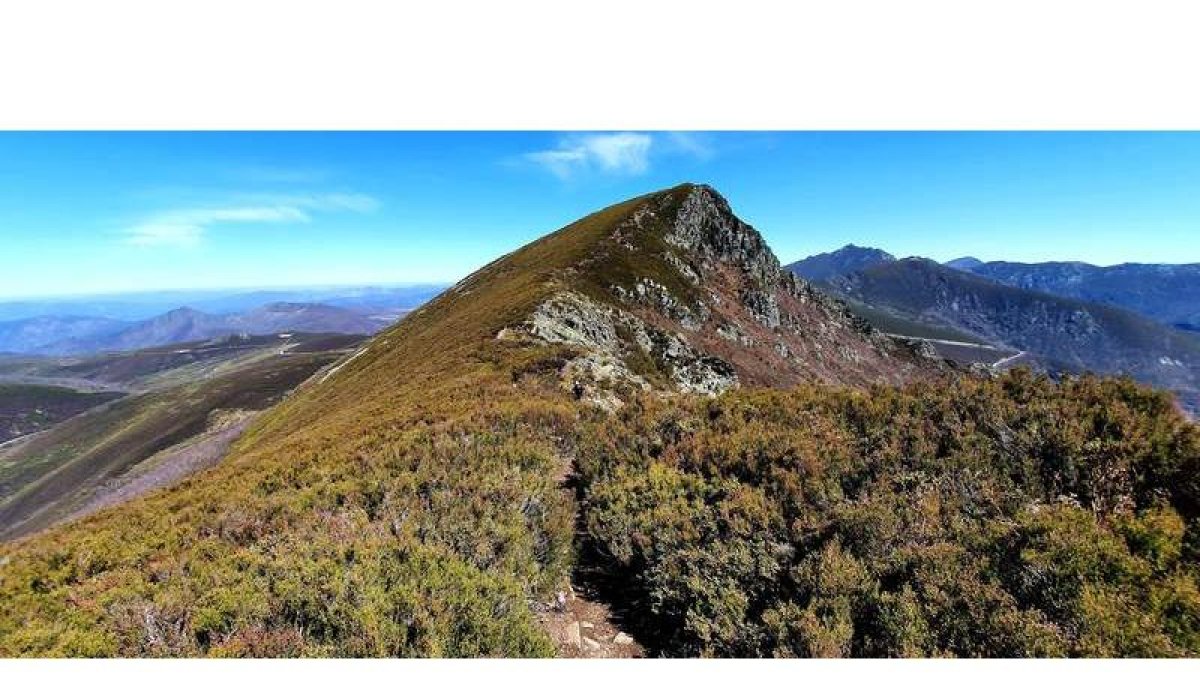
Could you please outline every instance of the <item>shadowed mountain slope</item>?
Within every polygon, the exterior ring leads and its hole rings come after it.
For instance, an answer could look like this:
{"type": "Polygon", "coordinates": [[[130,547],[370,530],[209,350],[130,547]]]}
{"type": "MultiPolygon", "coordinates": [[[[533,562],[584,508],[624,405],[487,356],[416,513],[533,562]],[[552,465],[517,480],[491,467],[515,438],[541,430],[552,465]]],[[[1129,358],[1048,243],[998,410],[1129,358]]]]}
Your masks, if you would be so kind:
{"type": "Polygon", "coordinates": [[[120,392],[85,392],[63,387],[38,384],[8,383],[0,381],[0,443],[22,436],[40,431],[91,408],[121,396],[120,392]]]}
{"type": "Polygon", "coordinates": [[[1124,373],[1146,383],[1173,390],[1194,391],[1200,388],[1200,339],[1122,309],[1007,286],[924,259],[910,258],[874,266],[827,282],[836,293],[873,307],[890,309],[910,317],[963,330],[991,342],[1025,350],[1042,358],[1049,367],[1075,372],[1124,373]]]}
{"type": "Polygon", "coordinates": [[[1004,262],[987,262],[971,266],[968,271],[1006,285],[1097,303],[1112,305],[1136,312],[1166,324],[1194,331],[1200,330],[1200,264],[1161,265],[1147,264],[1125,264],[1110,266],[1099,266],[1076,262],[1019,263],[1004,262]]]}

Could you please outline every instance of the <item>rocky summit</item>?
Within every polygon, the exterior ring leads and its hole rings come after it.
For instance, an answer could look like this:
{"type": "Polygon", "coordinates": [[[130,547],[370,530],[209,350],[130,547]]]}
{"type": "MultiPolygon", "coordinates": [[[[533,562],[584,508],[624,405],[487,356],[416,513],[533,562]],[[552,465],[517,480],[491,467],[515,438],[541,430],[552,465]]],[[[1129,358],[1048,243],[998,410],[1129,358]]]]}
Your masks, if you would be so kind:
{"type": "MultiPolygon", "coordinates": [[[[503,340],[531,339],[575,346],[583,351],[563,368],[563,385],[606,407],[620,406],[619,390],[662,388],[684,392],[714,394],[739,385],[783,386],[804,380],[851,385],[901,382],[936,371],[942,366],[909,347],[877,332],[841,304],[783,268],[760,234],[734,214],[725,199],[709,186],[688,184],[640,198],[624,214],[612,220],[584,256],[557,270],[551,292],[524,320],[502,328],[496,338],[503,340]]],[[[549,247],[564,231],[538,244],[549,247]]],[[[473,292],[470,283],[457,292],[473,292]]]]}

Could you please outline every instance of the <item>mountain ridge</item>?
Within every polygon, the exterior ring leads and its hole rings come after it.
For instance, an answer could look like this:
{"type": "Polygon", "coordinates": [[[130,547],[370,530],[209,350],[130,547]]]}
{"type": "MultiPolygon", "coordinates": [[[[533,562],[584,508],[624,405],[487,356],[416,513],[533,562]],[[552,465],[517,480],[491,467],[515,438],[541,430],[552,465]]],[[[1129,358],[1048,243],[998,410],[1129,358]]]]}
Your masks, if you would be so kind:
{"type": "MultiPolygon", "coordinates": [[[[42,566],[89,557],[88,567],[53,585],[95,598],[100,577],[114,573],[145,594],[132,603],[103,601],[67,611],[64,594],[36,607],[17,600],[0,611],[0,652],[213,654],[218,653],[462,654],[549,655],[556,647],[536,625],[541,600],[564,588],[574,555],[575,500],[558,479],[571,460],[579,423],[643,396],[691,389],[692,374],[726,373],[682,325],[704,305],[710,313],[701,326],[735,323],[802,349],[822,343],[823,356],[806,350],[785,358],[773,342],[745,347],[754,358],[726,364],[740,379],[792,381],[815,373],[854,386],[941,375],[941,366],[855,320],[840,304],[782,270],[756,231],[729,217],[728,206],[704,188],[686,185],[605,208],[492,262],[415,311],[256,419],[221,462],[203,476],[1,548],[8,560],[0,591],[26,593],[42,566]],[[329,612],[358,618],[363,610],[321,601],[334,587],[353,588],[388,617],[412,611],[414,627],[388,638],[356,622],[343,632],[329,612]],[[595,343],[568,338],[572,316],[552,311],[562,301],[574,310],[600,306],[601,323],[573,327],[595,343]],[[688,271],[711,282],[737,280],[714,298],[689,279],[688,271]],[[227,582],[197,585],[189,580],[204,569],[227,577],[227,582]],[[819,316],[825,325],[796,332],[794,318],[819,316]],[[758,361],[792,364],[791,370],[776,377],[758,361]],[[84,623],[69,633],[54,628],[63,615],[84,623]],[[374,591],[389,578],[406,580],[388,596],[374,591]],[[148,621],[164,637],[151,645],[143,639],[148,621]],[[183,564],[194,567],[190,575],[159,572],[183,564]],[[207,619],[189,613],[191,607],[208,607],[207,619]],[[590,375],[578,396],[574,380],[590,375]],[[289,625],[307,626],[300,637],[289,625]]],[[[710,336],[712,344],[741,345],[739,339],[710,336]]]]}
{"type": "Polygon", "coordinates": [[[759,233],[735,216],[723,197],[707,186],[687,184],[641,198],[627,218],[616,219],[587,257],[563,270],[565,286],[587,297],[554,295],[534,311],[530,333],[544,339],[594,348],[600,345],[592,336],[573,335],[551,324],[579,323],[583,316],[603,327],[605,348],[644,353],[679,376],[674,383],[684,391],[699,390],[714,394],[738,382],[761,386],[779,386],[807,380],[856,385],[903,381],[909,373],[930,365],[903,345],[877,333],[835,301],[783,269],[759,233]],[[623,330],[633,333],[635,344],[615,339],[623,330]],[[602,303],[617,312],[599,310],[591,303],[602,303]]]}
{"type": "Polygon", "coordinates": [[[973,267],[970,272],[1010,286],[1045,292],[1086,301],[1114,305],[1148,316],[1162,323],[1194,331],[1200,329],[1200,264],[1165,265],[1137,263],[1103,266],[1076,262],[1017,263],[993,261],[973,267]]]}
{"type": "Polygon", "coordinates": [[[835,251],[819,254],[788,264],[784,267],[802,278],[815,282],[821,282],[833,277],[840,276],[880,263],[895,260],[895,256],[881,249],[849,244],[835,251]]]}
{"type": "Polygon", "coordinates": [[[574,575],[595,559],[631,602],[623,627],[656,654],[723,656],[1193,654],[1194,553],[1177,542],[1195,528],[1196,500],[1183,480],[1200,456],[1200,442],[1162,395],[1124,381],[1057,384],[1023,370],[1000,377],[954,377],[943,362],[871,328],[841,302],[782,269],[765,242],[709,187],[686,184],[604,208],[492,262],[389,328],[261,414],[215,467],[178,485],[0,548],[0,655],[411,656],[541,656],[600,653],[571,607],[603,597],[603,588],[574,575]],[[1130,541],[1162,542],[1162,554],[1129,551],[1119,530],[1126,505],[1138,506],[1130,541]],[[1132,629],[1100,622],[1114,606],[1132,629]],[[1175,500],[1177,512],[1145,501],[1157,494],[1175,500]],[[1113,448],[1112,461],[1097,461],[1094,447],[1113,448]]]}
{"type": "Polygon", "coordinates": [[[1195,392],[1200,386],[1200,339],[1124,309],[1008,286],[968,272],[955,270],[925,259],[911,258],[874,266],[828,282],[830,289],[870,305],[890,307],[908,315],[964,330],[996,343],[1042,355],[1050,367],[1075,372],[1129,373],[1138,380],[1171,389],[1195,392]]]}

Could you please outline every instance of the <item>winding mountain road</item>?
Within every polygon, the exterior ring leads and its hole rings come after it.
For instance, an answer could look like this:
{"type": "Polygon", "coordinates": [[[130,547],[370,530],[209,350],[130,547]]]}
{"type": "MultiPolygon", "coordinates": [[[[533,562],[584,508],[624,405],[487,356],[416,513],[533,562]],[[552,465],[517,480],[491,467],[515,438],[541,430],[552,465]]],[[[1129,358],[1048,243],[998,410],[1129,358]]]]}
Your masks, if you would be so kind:
{"type": "Polygon", "coordinates": [[[997,369],[1002,368],[1014,361],[1028,355],[1027,351],[1021,351],[1016,354],[999,360],[992,364],[991,367],[997,369]]]}

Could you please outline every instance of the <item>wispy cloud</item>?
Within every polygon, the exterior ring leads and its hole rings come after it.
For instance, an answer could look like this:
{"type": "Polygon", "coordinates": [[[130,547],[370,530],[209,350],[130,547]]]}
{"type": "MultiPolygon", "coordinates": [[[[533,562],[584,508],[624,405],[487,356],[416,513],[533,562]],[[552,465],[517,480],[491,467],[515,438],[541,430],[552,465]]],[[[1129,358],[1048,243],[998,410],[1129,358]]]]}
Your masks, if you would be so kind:
{"type": "Polygon", "coordinates": [[[322,194],[272,195],[245,195],[229,199],[229,203],[215,206],[169,209],[147,215],[124,231],[126,243],[141,247],[187,247],[199,244],[210,227],[228,224],[291,224],[312,222],[315,214],[327,212],[346,212],[367,213],[378,208],[379,202],[371,196],[358,193],[327,193],[322,194]]]}
{"type": "Polygon", "coordinates": [[[688,155],[696,159],[703,160],[711,159],[716,153],[714,143],[708,134],[693,132],[669,132],[664,135],[670,151],[675,153],[688,155]]]}
{"type": "Polygon", "coordinates": [[[324,169],[290,166],[247,166],[230,170],[230,175],[239,180],[268,183],[319,183],[331,177],[331,171],[324,169]]]}
{"type": "Polygon", "coordinates": [[[698,159],[708,159],[714,154],[711,144],[701,135],[684,132],[657,134],[633,132],[575,134],[565,137],[553,148],[525,153],[522,159],[540,167],[565,180],[587,171],[595,171],[612,175],[641,175],[650,169],[653,156],[657,154],[685,154],[698,159]]]}
{"type": "Polygon", "coordinates": [[[644,173],[649,168],[649,153],[654,139],[648,134],[629,132],[572,135],[562,140],[557,148],[527,153],[524,158],[564,179],[571,177],[578,171],[593,168],[607,173],[633,175],[644,173]]]}
{"type": "Polygon", "coordinates": [[[236,199],[241,203],[266,203],[297,208],[310,211],[349,211],[359,213],[368,213],[378,209],[381,203],[371,195],[355,192],[327,192],[325,193],[252,193],[238,195],[236,199]]]}

